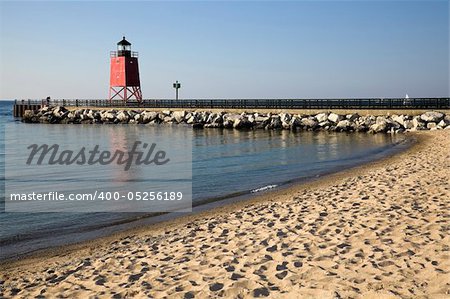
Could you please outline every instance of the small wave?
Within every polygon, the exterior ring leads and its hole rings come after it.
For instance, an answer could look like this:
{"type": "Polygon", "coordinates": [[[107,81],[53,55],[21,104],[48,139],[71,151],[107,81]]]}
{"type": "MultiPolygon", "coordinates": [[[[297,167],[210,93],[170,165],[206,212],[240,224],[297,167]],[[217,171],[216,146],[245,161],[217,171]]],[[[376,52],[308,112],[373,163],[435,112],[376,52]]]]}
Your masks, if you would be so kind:
{"type": "Polygon", "coordinates": [[[268,190],[271,189],[275,188],[279,185],[269,185],[259,188],[251,190],[251,193],[255,193],[268,190]]]}

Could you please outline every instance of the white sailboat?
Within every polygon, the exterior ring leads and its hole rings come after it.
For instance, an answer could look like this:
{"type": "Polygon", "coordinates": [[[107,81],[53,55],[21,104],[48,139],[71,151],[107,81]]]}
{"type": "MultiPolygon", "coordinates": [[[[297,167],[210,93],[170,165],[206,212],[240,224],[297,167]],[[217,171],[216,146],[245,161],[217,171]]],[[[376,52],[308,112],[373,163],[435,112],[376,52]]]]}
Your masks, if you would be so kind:
{"type": "Polygon", "coordinates": [[[403,102],[403,105],[406,106],[410,104],[410,102],[408,94],[406,92],[405,98],[403,102]]]}

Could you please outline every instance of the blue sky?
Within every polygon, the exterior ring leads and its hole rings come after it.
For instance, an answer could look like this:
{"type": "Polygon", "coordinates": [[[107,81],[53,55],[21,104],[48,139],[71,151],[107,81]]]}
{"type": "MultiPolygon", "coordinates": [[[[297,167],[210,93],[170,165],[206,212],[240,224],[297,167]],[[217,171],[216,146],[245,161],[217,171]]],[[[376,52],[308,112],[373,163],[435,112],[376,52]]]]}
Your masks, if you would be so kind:
{"type": "Polygon", "coordinates": [[[109,84],[109,54],[124,33],[132,45],[132,49],[139,52],[141,82],[144,98],[171,98],[175,95],[171,84],[177,79],[183,84],[179,94],[183,98],[324,98],[347,97],[402,97],[407,93],[412,97],[430,97],[449,96],[449,1],[311,1],[183,2],[117,2],[0,2],[0,98],[42,98],[49,95],[53,98],[107,98],[109,84]]]}

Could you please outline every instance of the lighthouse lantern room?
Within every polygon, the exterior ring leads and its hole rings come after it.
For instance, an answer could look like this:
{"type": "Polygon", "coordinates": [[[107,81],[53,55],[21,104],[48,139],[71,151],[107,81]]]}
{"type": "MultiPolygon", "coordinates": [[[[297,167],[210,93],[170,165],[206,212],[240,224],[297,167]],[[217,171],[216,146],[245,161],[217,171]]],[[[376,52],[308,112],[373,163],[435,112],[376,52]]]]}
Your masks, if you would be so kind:
{"type": "Polygon", "coordinates": [[[112,51],[110,54],[110,79],[109,100],[120,98],[125,102],[133,98],[140,102],[142,99],[142,94],[140,84],[138,61],[138,52],[131,52],[131,43],[126,40],[124,35],[122,40],[117,43],[117,51],[112,51]]]}

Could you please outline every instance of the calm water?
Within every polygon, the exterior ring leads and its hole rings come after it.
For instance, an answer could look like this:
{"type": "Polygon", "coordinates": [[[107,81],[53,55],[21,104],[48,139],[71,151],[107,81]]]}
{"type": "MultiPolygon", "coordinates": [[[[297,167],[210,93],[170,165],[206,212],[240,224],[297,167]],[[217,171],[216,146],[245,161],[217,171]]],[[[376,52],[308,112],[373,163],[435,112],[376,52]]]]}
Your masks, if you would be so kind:
{"type": "MultiPolygon", "coordinates": [[[[194,131],[192,135],[188,135],[192,143],[192,198],[194,207],[210,200],[245,195],[258,194],[253,192],[270,187],[273,191],[288,183],[317,176],[382,157],[398,147],[404,137],[400,136],[362,134],[294,132],[284,131],[243,131],[207,129],[194,131]]],[[[141,213],[0,213],[0,220],[0,259],[28,253],[35,250],[101,236],[118,230],[148,223],[149,215],[141,213]]],[[[116,142],[125,143],[135,136],[145,136],[156,134],[154,129],[143,126],[102,125],[98,126],[86,125],[28,125],[14,120],[11,114],[12,103],[0,102],[0,110],[1,120],[0,133],[2,137],[0,143],[1,191],[4,195],[5,170],[5,159],[11,159],[15,157],[5,157],[5,124],[13,126],[38,126],[42,135],[71,138],[90,138],[106,146],[113,144],[112,139],[116,142]]],[[[147,184],[145,173],[117,178],[103,174],[98,170],[92,169],[87,172],[72,172],[68,175],[72,189],[82,191],[88,186],[101,182],[103,187],[117,190],[129,185],[138,186],[147,184]]],[[[162,126],[157,129],[159,135],[169,139],[175,130],[187,130],[176,126],[162,126]]],[[[63,187],[67,176],[61,176],[63,187]]],[[[39,182],[30,182],[31,187],[39,182]]],[[[19,136],[26,140],[29,136],[19,136]]]]}

